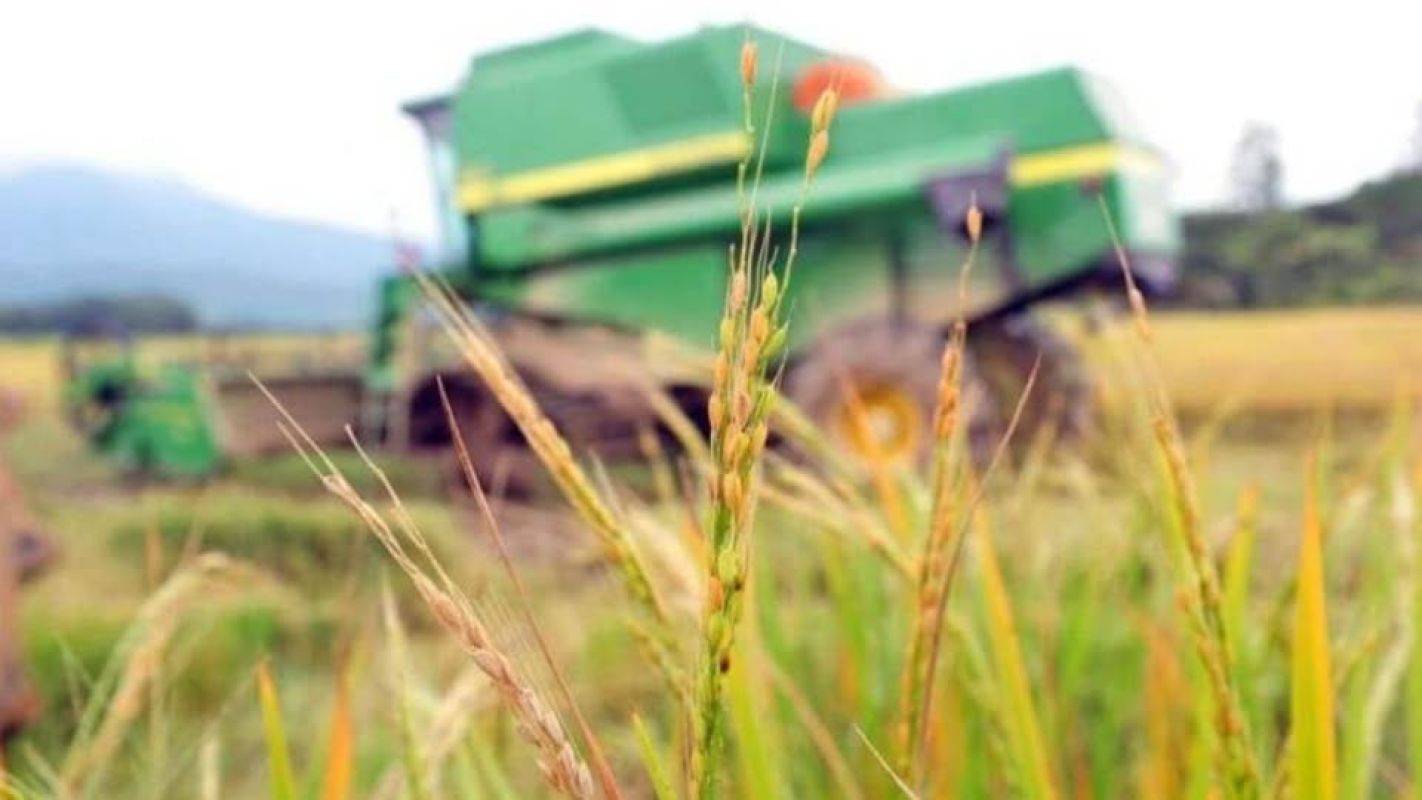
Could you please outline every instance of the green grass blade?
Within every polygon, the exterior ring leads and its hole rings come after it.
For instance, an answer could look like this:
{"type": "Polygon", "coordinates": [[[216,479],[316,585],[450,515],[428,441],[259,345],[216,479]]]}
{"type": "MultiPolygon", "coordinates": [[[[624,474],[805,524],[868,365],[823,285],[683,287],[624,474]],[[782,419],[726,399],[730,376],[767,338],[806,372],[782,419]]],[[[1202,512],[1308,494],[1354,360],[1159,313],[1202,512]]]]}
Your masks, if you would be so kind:
{"type": "Polygon", "coordinates": [[[763,673],[758,663],[759,652],[750,639],[757,636],[753,625],[748,625],[735,647],[736,662],[727,676],[727,700],[735,745],[734,750],[741,784],[737,796],[758,800],[773,800],[785,796],[773,765],[783,762],[781,749],[774,744],[779,741],[777,730],[778,720],[764,686],[752,683],[752,677],[763,673]]]}
{"type": "Polygon", "coordinates": [[[265,743],[267,747],[271,795],[272,800],[297,800],[296,781],[291,762],[284,722],[275,685],[267,665],[264,661],[259,665],[257,677],[265,743]]]}
{"type": "Polygon", "coordinates": [[[678,796],[675,790],[659,748],[653,740],[641,716],[634,713],[632,717],[640,751],[656,800],[677,800],[678,796]]]}
{"type": "Polygon", "coordinates": [[[1004,726],[1024,793],[1030,798],[1056,798],[1057,790],[1044,745],[1016,630],[1011,606],[984,515],[980,515],[976,528],[979,534],[977,542],[982,586],[988,619],[989,644],[992,654],[993,666],[1001,685],[1002,695],[1000,702],[1005,717],[1004,726]]]}

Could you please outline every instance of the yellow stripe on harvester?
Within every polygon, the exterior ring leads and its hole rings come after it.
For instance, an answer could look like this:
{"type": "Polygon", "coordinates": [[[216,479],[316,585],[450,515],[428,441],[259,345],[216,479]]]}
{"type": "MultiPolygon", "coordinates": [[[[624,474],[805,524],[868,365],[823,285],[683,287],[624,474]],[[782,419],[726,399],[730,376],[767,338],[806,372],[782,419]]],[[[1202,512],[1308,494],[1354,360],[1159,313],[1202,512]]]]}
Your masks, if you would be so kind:
{"type": "Polygon", "coordinates": [[[1113,172],[1154,173],[1162,169],[1161,159],[1145,149],[1122,146],[1111,141],[1064,148],[1017,157],[1011,162],[1009,176],[1012,185],[1030,186],[1098,176],[1113,172]]]}
{"type": "MultiPolygon", "coordinates": [[[[503,178],[490,178],[466,171],[458,187],[458,204],[465,212],[477,212],[498,204],[528,202],[634,183],[693,168],[741,160],[750,150],[749,140],[741,130],[702,136],[634,151],[593,158],[574,163],[527,171],[503,178]]],[[[1010,183],[1019,186],[1031,186],[1098,176],[1117,171],[1152,174],[1163,169],[1159,158],[1149,151],[1108,141],[1029,154],[1015,158],[1010,165],[1010,183]]]]}
{"type": "Polygon", "coordinates": [[[466,173],[458,186],[458,204],[464,211],[475,212],[497,204],[526,202],[634,183],[692,168],[740,160],[750,151],[750,142],[743,130],[695,137],[664,145],[589,159],[579,162],[534,170],[494,179],[466,173]]]}

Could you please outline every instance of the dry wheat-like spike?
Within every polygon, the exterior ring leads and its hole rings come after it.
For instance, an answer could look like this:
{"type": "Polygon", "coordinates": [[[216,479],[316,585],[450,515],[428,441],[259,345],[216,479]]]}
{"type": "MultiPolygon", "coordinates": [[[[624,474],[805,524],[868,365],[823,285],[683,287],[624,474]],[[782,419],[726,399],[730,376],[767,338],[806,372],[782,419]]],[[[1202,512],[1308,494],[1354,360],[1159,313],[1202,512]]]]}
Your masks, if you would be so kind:
{"type": "Polygon", "coordinates": [[[518,733],[539,752],[537,764],[548,785],[561,795],[582,800],[594,797],[592,773],[574,748],[557,715],[516,671],[473,609],[473,605],[442,565],[383,470],[370,458],[350,429],[347,433],[356,452],[382,488],[391,507],[389,520],[358,492],[326,454],[299,425],[280,402],[258,380],[257,384],[272,402],[283,419],[281,431],[330,492],[360,518],[410,580],[436,620],[489,679],[506,708],[515,720],[518,733]]]}
{"type": "MultiPolygon", "coordinates": [[[[966,287],[976,254],[978,239],[974,234],[959,277],[959,313],[943,353],[934,417],[935,444],[932,483],[932,499],[928,531],[918,563],[914,592],[913,620],[901,680],[901,702],[896,738],[896,767],[911,778],[916,777],[919,733],[923,726],[927,694],[931,689],[936,641],[944,622],[945,599],[950,585],[953,566],[954,535],[959,517],[959,485],[950,454],[958,424],[961,401],[962,366],[966,352],[966,287]]],[[[981,225],[981,213],[974,201],[970,206],[966,220],[969,230],[981,225]]]]}
{"type": "Polygon", "coordinates": [[[756,43],[752,39],[748,39],[743,43],[740,55],[740,73],[743,86],[749,88],[754,84],[757,72],[758,50],[756,43]]]}
{"type": "Polygon", "coordinates": [[[838,108],[839,94],[838,89],[832,86],[823,90],[817,99],[811,113],[811,127],[813,131],[824,131],[828,129],[838,108]]]}
{"type": "Polygon", "coordinates": [[[122,744],[125,733],[144,709],[143,699],[161,663],[164,651],[188,609],[212,587],[244,579],[253,579],[258,573],[250,567],[218,553],[207,553],[198,556],[171,576],[142,607],[117,648],[124,660],[114,661],[100,680],[100,688],[95,693],[96,698],[108,698],[101,717],[98,705],[87,709],[78,734],[60,771],[60,784],[70,789],[79,788],[84,780],[92,782],[122,744]]]}
{"type": "Polygon", "coordinates": [[[969,235],[970,243],[974,245],[978,244],[981,239],[983,224],[983,215],[975,200],[970,206],[966,216],[966,229],[969,235]]]}
{"type": "Polygon", "coordinates": [[[814,133],[811,139],[807,153],[805,170],[807,179],[813,179],[828,152],[829,146],[829,134],[827,130],[819,130],[814,133]]]}
{"type": "MultiPolygon", "coordinates": [[[[431,565],[438,582],[409,556],[401,539],[401,535],[423,553],[429,551],[418,529],[397,514],[396,527],[390,526],[379,512],[350,487],[348,482],[342,479],[328,483],[334,493],[363,519],[413,582],[419,594],[442,627],[464,650],[489,679],[506,707],[513,714],[518,731],[539,753],[539,770],[553,789],[570,798],[592,798],[593,783],[590,771],[574,749],[558,718],[535,691],[515,672],[509,660],[498,648],[485,625],[475,616],[469,602],[436,563],[431,565]]],[[[362,453],[368,467],[378,472],[378,467],[362,453]]]]}
{"type": "MultiPolygon", "coordinates": [[[[434,765],[441,764],[460,743],[468,732],[470,723],[482,706],[488,706],[487,679],[478,665],[465,669],[452,683],[439,700],[426,730],[424,745],[421,750],[427,761],[423,785],[436,786],[439,774],[434,765]]],[[[397,763],[387,769],[376,790],[371,796],[377,800],[394,800],[404,792],[407,778],[404,765],[397,763]]]]}

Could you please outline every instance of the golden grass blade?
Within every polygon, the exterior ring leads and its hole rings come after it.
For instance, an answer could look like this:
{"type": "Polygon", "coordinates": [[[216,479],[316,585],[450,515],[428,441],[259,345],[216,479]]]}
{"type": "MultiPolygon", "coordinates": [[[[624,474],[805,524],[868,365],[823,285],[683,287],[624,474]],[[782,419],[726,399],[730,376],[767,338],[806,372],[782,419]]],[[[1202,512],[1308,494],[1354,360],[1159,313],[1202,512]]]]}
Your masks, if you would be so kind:
{"type": "Polygon", "coordinates": [[[284,722],[275,685],[266,662],[258,664],[257,680],[265,743],[267,748],[270,794],[272,800],[297,800],[296,780],[291,763],[284,722]]]}
{"type": "Polygon", "coordinates": [[[1337,767],[1334,725],[1334,703],[1326,609],[1321,522],[1319,518],[1317,491],[1311,469],[1305,495],[1304,521],[1298,561],[1297,592],[1292,651],[1291,696],[1291,786],[1298,800],[1332,800],[1337,795],[1337,767]]]}
{"type": "Polygon", "coordinates": [[[468,366],[480,377],[523,435],[567,500],[598,540],[608,561],[621,572],[631,597],[658,623],[664,625],[669,621],[667,606],[621,521],[596,490],[586,471],[573,456],[569,445],[554,423],[543,412],[528,389],[507,363],[484,327],[447,287],[439,285],[427,275],[416,273],[414,277],[427,303],[434,311],[447,336],[459,351],[468,366]]]}
{"type": "Polygon", "coordinates": [[[1145,702],[1145,735],[1147,746],[1140,778],[1141,797],[1173,798],[1182,796],[1184,777],[1188,772],[1188,764],[1183,763],[1187,752],[1187,742],[1179,723],[1182,703],[1189,699],[1188,687],[1180,669],[1174,645],[1168,633],[1149,619],[1142,622],[1146,648],[1145,702]]]}
{"type": "Polygon", "coordinates": [[[1004,726],[1023,790],[1028,797],[1047,799],[1058,797],[1057,785],[1047,756],[1020,646],[1011,605],[1003,580],[985,513],[979,512],[977,541],[982,585],[988,618],[988,638],[995,670],[1003,689],[1002,710],[1005,715],[1004,726]]]}
{"type": "Polygon", "coordinates": [[[346,800],[350,794],[354,753],[354,725],[351,712],[350,682],[351,658],[348,653],[343,659],[336,676],[336,697],[332,712],[330,738],[321,785],[321,800],[346,800]]]}

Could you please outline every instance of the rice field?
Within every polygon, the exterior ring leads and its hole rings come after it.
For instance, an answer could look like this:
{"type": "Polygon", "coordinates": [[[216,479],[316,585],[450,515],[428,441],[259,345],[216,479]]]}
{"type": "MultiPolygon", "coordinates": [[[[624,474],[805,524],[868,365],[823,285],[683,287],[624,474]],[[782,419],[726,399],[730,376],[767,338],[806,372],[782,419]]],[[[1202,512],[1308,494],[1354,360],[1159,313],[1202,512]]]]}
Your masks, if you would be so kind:
{"type": "MultiPolygon", "coordinates": [[[[992,797],[1330,798],[1413,797],[1422,781],[1422,657],[1413,645],[1422,608],[1417,509],[1422,463],[1404,372],[1417,360],[1422,313],[1399,310],[1227,316],[1133,314],[1084,344],[1099,375],[1108,417],[1089,447],[1055,449],[1045,437],[978,458],[969,439],[962,327],[942,352],[929,463],[853,457],[777,395],[777,344],[784,336],[776,247],[765,246],[752,204],[734,254],[706,415],[710,435],[666,410],[680,447],[647,449],[648,487],[632,486],[571,447],[465,308],[430,281],[421,288],[449,343],[513,419],[555,488],[541,512],[516,524],[508,498],[487,495],[467,453],[460,452],[466,487],[422,494],[383,453],[323,453],[290,418],[296,471],[278,483],[272,463],[204,485],[133,486],[104,471],[60,425],[53,343],[3,344],[0,363],[39,410],[5,448],[39,518],[63,546],[63,565],[25,595],[24,658],[48,705],[45,719],[6,749],[0,798],[571,797],[575,798],[992,797]],[[1281,439],[1222,434],[1222,417],[1302,412],[1316,424],[1281,439]],[[1358,424],[1332,425],[1332,409],[1369,411],[1358,424]],[[536,558],[523,549],[530,537],[546,540],[536,558]]],[[[807,147],[807,182],[824,154],[835,103],[821,96],[807,147]]],[[[145,343],[144,358],[187,357],[201,343],[145,343]]]]}
{"type": "MultiPolygon", "coordinates": [[[[1390,408],[1401,394],[1415,392],[1422,379],[1422,309],[1400,307],[1234,312],[1166,312],[1153,314],[1154,347],[1161,367],[1161,379],[1177,409],[1187,414],[1210,414],[1225,405],[1254,413],[1312,413],[1328,409],[1380,410],[1390,408]]],[[[281,371],[295,369],[318,360],[359,365],[362,341],[358,335],[309,336],[295,335],[230,335],[218,346],[203,337],[163,337],[138,344],[142,359],[156,363],[228,356],[232,362],[281,371]]],[[[47,408],[57,402],[61,380],[60,345],[53,340],[0,340],[0,364],[4,364],[3,384],[47,408]]],[[[1058,320],[1099,369],[1106,369],[1131,329],[1125,318],[1117,318],[1102,330],[1089,330],[1082,319],[1065,310],[1058,320]]]]}

